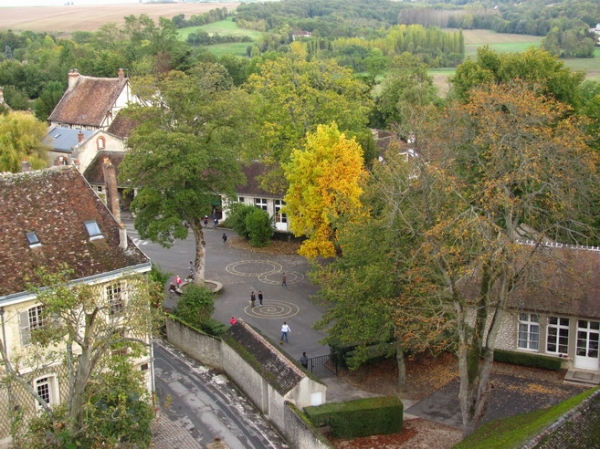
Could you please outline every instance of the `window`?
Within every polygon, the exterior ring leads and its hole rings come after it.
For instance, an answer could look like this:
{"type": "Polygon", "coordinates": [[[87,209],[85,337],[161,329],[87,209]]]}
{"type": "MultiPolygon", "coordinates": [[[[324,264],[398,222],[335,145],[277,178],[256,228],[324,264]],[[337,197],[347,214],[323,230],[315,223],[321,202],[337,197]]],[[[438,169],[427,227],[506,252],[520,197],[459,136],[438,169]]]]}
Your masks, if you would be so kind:
{"type": "Polygon", "coordinates": [[[98,150],[102,150],[106,148],[106,142],[104,137],[99,137],[97,140],[97,148],[98,150]]]}
{"type": "Polygon", "coordinates": [[[124,308],[124,292],[121,283],[109,284],[111,285],[106,286],[106,294],[107,300],[109,304],[109,311],[110,315],[120,315],[124,308]]]}
{"type": "Polygon", "coordinates": [[[281,223],[287,223],[287,217],[285,213],[281,213],[281,209],[285,206],[285,202],[282,200],[275,200],[275,212],[276,222],[281,223]]]}
{"type": "Polygon", "coordinates": [[[21,342],[22,346],[26,346],[31,344],[31,333],[33,330],[40,329],[44,326],[43,306],[39,305],[31,308],[27,310],[20,312],[20,320],[21,342]]]}
{"type": "MultiPolygon", "coordinates": [[[[34,388],[36,392],[39,396],[46,404],[50,405],[58,403],[57,391],[56,386],[56,376],[46,376],[45,377],[39,378],[34,381],[34,388]]],[[[36,408],[41,409],[42,407],[36,399],[36,408]]]]}
{"type": "Polygon", "coordinates": [[[267,208],[268,200],[263,198],[255,198],[255,206],[264,210],[267,211],[267,208]]]}
{"type": "Polygon", "coordinates": [[[569,318],[552,317],[548,317],[547,338],[547,347],[546,349],[548,353],[559,354],[568,354],[569,330],[569,318]]]}
{"type": "Polygon", "coordinates": [[[539,322],[539,316],[535,314],[519,313],[518,347],[522,349],[537,350],[539,349],[539,333],[540,329],[539,322]]]}
{"type": "Polygon", "coordinates": [[[238,197],[238,201],[239,203],[243,203],[245,202],[245,198],[243,197],[238,197]]]}
{"type": "Polygon", "coordinates": [[[25,232],[26,237],[28,241],[30,248],[38,247],[41,246],[41,243],[35,232],[29,231],[31,232],[25,232]]]}
{"type": "Polygon", "coordinates": [[[100,230],[98,223],[94,220],[91,220],[84,222],[87,231],[90,237],[90,240],[94,240],[98,239],[103,238],[103,236],[100,230]]]}

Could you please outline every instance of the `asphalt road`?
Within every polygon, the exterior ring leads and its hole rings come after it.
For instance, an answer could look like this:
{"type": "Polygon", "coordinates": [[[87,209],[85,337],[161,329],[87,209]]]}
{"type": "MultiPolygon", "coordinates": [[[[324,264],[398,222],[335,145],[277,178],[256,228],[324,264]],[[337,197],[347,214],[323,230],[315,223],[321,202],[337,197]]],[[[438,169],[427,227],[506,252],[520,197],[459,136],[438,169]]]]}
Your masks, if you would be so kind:
{"type": "Polygon", "coordinates": [[[188,430],[193,437],[203,448],[218,437],[232,449],[257,449],[270,448],[277,449],[289,447],[267,421],[225,376],[198,363],[167,343],[158,340],[154,345],[156,391],[161,405],[162,412],[188,430]]]}

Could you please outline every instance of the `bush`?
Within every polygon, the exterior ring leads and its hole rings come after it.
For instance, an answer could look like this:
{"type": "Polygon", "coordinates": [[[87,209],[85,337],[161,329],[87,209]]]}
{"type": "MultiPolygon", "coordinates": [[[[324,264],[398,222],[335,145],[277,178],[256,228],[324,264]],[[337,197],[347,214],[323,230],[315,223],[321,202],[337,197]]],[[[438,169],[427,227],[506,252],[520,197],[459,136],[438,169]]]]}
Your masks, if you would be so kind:
{"type": "Polygon", "coordinates": [[[545,356],[537,354],[533,354],[518,352],[499,350],[494,350],[494,360],[498,362],[509,363],[517,365],[540,368],[556,371],[560,370],[562,366],[562,361],[560,358],[545,356]]]}
{"type": "Polygon", "coordinates": [[[210,318],[201,324],[200,329],[207,334],[218,337],[224,334],[227,329],[227,326],[219,321],[212,318],[210,318]]]}
{"type": "Polygon", "coordinates": [[[273,219],[269,216],[267,212],[254,206],[239,203],[231,204],[230,211],[230,215],[226,223],[240,236],[249,240],[251,245],[257,247],[263,247],[269,244],[274,232],[273,227],[273,219]]]}
{"type": "Polygon", "coordinates": [[[274,232],[272,224],[272,219],[265,210],[254,208],[254,210],[247,214],[245,219],[251,245],[255,247],[263,247],[268,245],[274,232]]]}
{"type": "Polygon", "coordinates": [[[353,438],[366,436],[397,433],[401,431],[403,420],[403,403],[396,397],[379,397],[355,400],[341,403],[330,403],[318,406],[304,408],[305,412],[313,424],[318,427],[327,425],[331,427],[332,437],[339,438],[353,438]]]}
{"type": "Polygon", "coordinates": [[[238,203],[233,203],[230,208],[230,215],[227,220],[227,224],[240,236],[246,239],[250,238],[249,237],[249,232],[246,225],[246,216],[257,208],[255,206],[238,203]]]}
{"type": "Polygon", "coordinates": [[[182,295],[173,311],[174,315],[191,326],[201,329],[203,324],[209,320],[214,310],[214,294],[209,290],[194,284],[187,284],[182,295]]]}

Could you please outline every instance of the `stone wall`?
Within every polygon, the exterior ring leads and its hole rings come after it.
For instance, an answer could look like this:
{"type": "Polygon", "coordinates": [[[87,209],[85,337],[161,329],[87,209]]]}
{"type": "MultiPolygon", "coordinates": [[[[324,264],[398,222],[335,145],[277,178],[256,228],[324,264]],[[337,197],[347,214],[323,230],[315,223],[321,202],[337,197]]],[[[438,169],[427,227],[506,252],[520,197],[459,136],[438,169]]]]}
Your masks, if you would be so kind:
{"type": "MultiPolygon", "coordinates": [[[[270,383],[243,357],[225,342],[220,339],[200,333],[178,321],[167,318],[167,340],[193,358],[204,364],[221,369],[282,434],[293,449],[328,449],[332,447],[316,430],[298,409],[319,402],[319,397],[324,403],[326,396],[326,386],[311,379],[291,363],[290,369],[301,374],[299,382],[292,388],[282,388],[275,378],[277,373],[266,373],[274,377],[270,383]]],[[[265,346],[271,347],[266,341],[265,346]]],[[[271,351],[278,352],[270,347],[271,351]]]]}

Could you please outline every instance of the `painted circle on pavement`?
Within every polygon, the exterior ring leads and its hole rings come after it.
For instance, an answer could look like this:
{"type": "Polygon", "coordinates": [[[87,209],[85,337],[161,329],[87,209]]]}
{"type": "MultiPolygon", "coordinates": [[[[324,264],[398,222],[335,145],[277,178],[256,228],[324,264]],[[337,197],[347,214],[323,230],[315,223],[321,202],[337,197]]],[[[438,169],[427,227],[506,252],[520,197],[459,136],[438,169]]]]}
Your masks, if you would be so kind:
{"type": "Polygon", "coordinates": [[[264,300],[262,306],[257,304],[254,308],[249,304],[244,308],[244,312],[249,316],[256,318],[269,319],[277,319],[293,317],[299,313],[299,307],[295,304],[287,301],[279,300],[264,300]]]}
{"type": "Polygon", "coordinates": [[[257,276],[266,275],[279,272],[283,269],[280,264],[267,260],[242,260],[229,264],[226,268],[227,272],[237,276],[257,276]]]}

